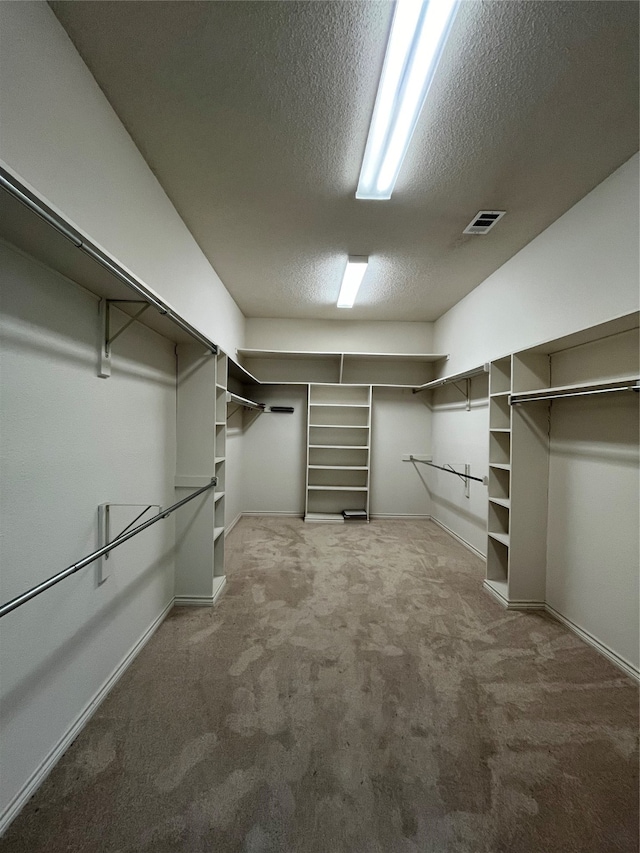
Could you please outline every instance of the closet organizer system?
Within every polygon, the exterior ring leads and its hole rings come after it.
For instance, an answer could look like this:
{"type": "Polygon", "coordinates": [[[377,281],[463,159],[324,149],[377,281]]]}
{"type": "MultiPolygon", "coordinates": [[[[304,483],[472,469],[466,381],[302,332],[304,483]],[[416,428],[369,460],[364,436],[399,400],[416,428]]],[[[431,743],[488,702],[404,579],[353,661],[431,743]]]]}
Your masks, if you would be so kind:
{"type": "Polygon", "coordinates": [[[569,335],[516,352],[491,362],[489,388],[489,475],[487,565],[485,586],[502,604],[515,609],[536,609],[545,607],[550,439],[554,400],[570,401],[588,397],[592,406],[607,407],[615,395],[633,393],[637,401],[639,388],[639,312],[633,312],[569,335]]]}
{"type": "Polygon", "coordinates": [[[368,521],[370,513],[371,431],[372,402],[376,388],[413,388],[432,379],[435,366],[448,358],[443,354],[415,354],[319,351],[295,351],[252,349],[238,349],[238,357],[254,384],[299,385],[307,387],[307,433],[305,503],[305,522],[341,522],[345,520],[368,521]]]}
{"type": "MultiPolygon", "coordinates": [[[[612,393],[638,392],[638,312],[503,357],[456,375],[434,377],[447,360],[444,354],[410,354],[287,351],[240,349],[236,362],[160,300],[155,294],[69,225],[9,173],[0,168],[0,237],[98,295],[102,300],[103,341],[99,376],[109,376],[111,349],[133,320],[147,325],[178,345],[176,503],[151,519],[105,543],[100,550],[78,561],[0,609],[2,616],[179,508],[176,518],[176,601],[185,604],[212,604],[224,586],[224,545],[226,410],[228,404],[262,412],[269,409],[251,399],[259,385],[302,385],[308,388],[306,496],[305,519],[341,521],[343,509],[369,519],[369,500],[372,400],[376,387],[410,388],[417,393],[453,383],[466,398],[469,407],[471,377],[489,371],[489,435],[488,524],[486,588],[506,607],[544,607],[550,407],[552,399],[593,394],[603,406],[612,393]]],[[[465,480],[483,479],[455,472],[465,480]]]]}
{"type": "MultiPolygon", "coordinates": [[[[224,586],[224,458],[226,423],[224,411],[227,401],[227,357],[214,342],[197,330],[141,282],[74,228],[5,169],[0,168],[0,237],[18,249],[100,297],[100,325],[102,338],[98,361],[98,376],[107,380],[111,373],[111,352],[116,351],[121,338],[134,320],[145,325],[177,344],[178,360],[177,466],[175,478],[176,502],[139,524],[137,519],[115,535],[103,537],[101,547],[8,602],[0,604],[0,617],[5,615],[108,553],[148,527],[165,519],[176,510],[176,600],[181,603],[204,604],[213,602],[224,586]]],[[[101,504],[96,510],[96,519],[108,517],[109,508],[118,504],[101,504]]],[[[150,496],[148,510],[157,505],[157,496],[150,496]]],[[[119,495],[120,507],[127,501],[128,495],[119,495]]]]}

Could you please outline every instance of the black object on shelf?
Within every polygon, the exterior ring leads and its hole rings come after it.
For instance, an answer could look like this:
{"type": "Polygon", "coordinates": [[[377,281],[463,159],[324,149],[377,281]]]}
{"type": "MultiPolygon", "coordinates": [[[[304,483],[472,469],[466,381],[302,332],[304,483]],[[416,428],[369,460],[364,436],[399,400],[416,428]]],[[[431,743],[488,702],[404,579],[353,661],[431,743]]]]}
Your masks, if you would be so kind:
{"type": "Polygon", "coordinates": [[[273,413],[294,413],[294,407],[286,406],[271,406],[269,410],[273,413]]]}
{"type": "Polygon", "coordinates": [[[354,509],[342,509],[342,515],[345,520],[352,521],[367,521],[368,519],[366,511],[362,510],[354,509]]]}

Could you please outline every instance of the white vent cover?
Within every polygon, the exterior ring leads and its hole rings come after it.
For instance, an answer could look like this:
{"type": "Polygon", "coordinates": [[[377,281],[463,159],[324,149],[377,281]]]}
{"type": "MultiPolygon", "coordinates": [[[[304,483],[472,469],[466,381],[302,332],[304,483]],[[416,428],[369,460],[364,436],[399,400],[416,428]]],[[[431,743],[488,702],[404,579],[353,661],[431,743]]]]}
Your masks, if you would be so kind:
{"type": "Polygon", "coordinates": [[[484,210],[477,213],[474,217],[469,225],[463,231],[464,234],[487,234],[496,223],[505,213],[505,211],[492,211],[484,210]]]}

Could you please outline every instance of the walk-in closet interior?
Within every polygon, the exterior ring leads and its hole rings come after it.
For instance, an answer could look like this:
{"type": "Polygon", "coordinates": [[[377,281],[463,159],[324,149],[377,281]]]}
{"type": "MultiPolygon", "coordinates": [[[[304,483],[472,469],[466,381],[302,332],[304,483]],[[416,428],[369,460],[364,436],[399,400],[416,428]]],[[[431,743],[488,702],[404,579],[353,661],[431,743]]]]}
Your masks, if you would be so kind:
{"type": "MultiPolygon", "coordinates": [[[[203,666],[234,722],[257,715],[258,691],[235,679],[251,677],[280,709],[321,687],[323,666],[338,667],[328,695],[352,710],[325,736],[342,792],[304,787],[293,771],[276,782],[260,776],[275,798],[252,812],[249,755],[260,756],[260,737],[277,738],[266,750],[295,750],[294,725],[256,724],[242,749],[211,758],[226,740],[212,710],[151,786],[159,798],[218,761],[217,811],[186,806],[158,835],[124,815],[129,846],[107,833],[103,850],[371,851],[637,850],[637,684],[640,676],[639,477],[640,342],[638,92],[638,5],[630,2],[358,2],[0,3],[0,510],[0,851],[89,850],[107,787],[129,786],[117,733],[147,724],[113,716],[128,705],[116,692],[133,681],[153,697],[162,665],[191,673],[196,647],[210,655],[203,666]],[[418,27],[445,6],[450,17],[393,190],[377,196],[360,173],[372,113],[394,18],[414,8],[418,27]],[[366,774],[364,752],[386,749],[386,728],[347,762],[349,714],[357,714],[347,652],[332,653],[331,638],[358,623],[366,634],[351,649],[395,667],[380,698],[380,714],[432,747],[441,780],[429,830],[430,794],[415,793],[410,820],[399,797],[385,825],[390,768],[366,774]],[[413,679],[442,711],[468,724],[449,774],[446,731],[428,719],[410,718],[403,700],[413,679]],[[503,734],[537,696],[537,718],[579,684],[533,746],[524,729],[503,734]],[[343,271],[369,261],[352,308],[336,307],[343,271]],[[455,671],[441,667],[445,636],[469,676],[454,699],[455,671]],[[467,700],[495,739],[480,757],[467,700]],[[466,754],[485,781],[464,800],[466,754]],[[277,685],[266,682],[280,652],[293,668],[277,685]],[[589,793],[600,806],[579,806],[587,776],[609,780],[589,793]],[[95,793],[75,797],[72,779],[94,779],[95,793]],[[500,723],[489,697],[504,687],[505,716],[500,723]],[[70,828],[73,809],[86,810],[87,834],[70,828]],[[314,619],[328,619],[325,640],[304,632],[314,619]],[[546,758],[566,734],[576,738],[560,757],[546,758]],[[157,668],[139,669],[150,648],[159,648],[157,668]],[[517,762],[526,741],[528,771],[517,762]],[[566,826],[552,814],[565,803],[566,826]]],[[[417,749],[393,776],[429,790],[430,760],[417,749]]],[[[177,719],[197,696],[162,670],[177,719]]],[[[371,675],[364,709],[379,688],[371,675]]]]}

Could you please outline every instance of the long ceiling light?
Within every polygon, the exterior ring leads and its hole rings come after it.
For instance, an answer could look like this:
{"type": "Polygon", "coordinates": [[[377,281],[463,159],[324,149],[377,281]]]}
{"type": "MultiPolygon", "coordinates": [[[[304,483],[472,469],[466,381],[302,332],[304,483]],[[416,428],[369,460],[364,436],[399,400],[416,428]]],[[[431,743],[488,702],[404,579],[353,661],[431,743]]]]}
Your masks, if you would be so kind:
{"type": "Polygon", "coordinates": [[[376,99],[356,195],[357,199],[390,199],[406,152],[428,92],[453,21],[459,0],[397,0],[380,82],[376,99]]]}
{"type": "Polygon", "coordinates": [[[349,256],[347,262],[337,303],[337,308],[352,308],[358,291],[368,265],[368,257],[364,256],[349,256]]]}

